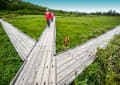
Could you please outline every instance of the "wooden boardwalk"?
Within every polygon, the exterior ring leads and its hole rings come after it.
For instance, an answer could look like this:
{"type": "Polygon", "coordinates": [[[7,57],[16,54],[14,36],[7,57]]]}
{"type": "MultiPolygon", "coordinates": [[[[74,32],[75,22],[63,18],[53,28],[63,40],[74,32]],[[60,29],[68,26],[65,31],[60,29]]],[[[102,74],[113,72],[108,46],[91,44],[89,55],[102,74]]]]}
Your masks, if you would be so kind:
{"type": "Polygon", "coordinates": [[[120,32],[120,26],[117,27],[113,29],[114,30],[109,31],[106,33],[96,38],[92,39],[85,43],[79,46],[78,46],[75,48],[69,50],[56,56],[57,70],[57,74],[56,72],[57,76],[57,85],[62,85],[71,83],[75,78],[75,75],[76,71],[78,76],[83,70],[84,70],[86,66],[90,65],[96,58],[95,53],[96,55],[97,48],[99,47],[104,49],[109,41],[112,39],[113,39],[113,38],[115,34],[119,34],[120,32]]]}
{"type": "Polygon", "coordinates": [[[23,63],[23,65],[19,71],[19,72],[14,80],[11,84],[12,85],[55,85],[56,78],[55,73],[56,75],[55,70],[55,56],[54,56],[56,48],[55,47],[55,36],[56,30],[55,32],[56,27],[55,29],[55,25],[56,24],[52,23],[50,28],[47,27],[43,33],[42,34],[39,40],[27,59],[26,60],[24,65],[23,63]]]}
{"type": "Polygon", "coordinates": [[[33,39],[27,35],[17,29],[12,25],[2,20],[0,20],[1,23],[3,28],[7,34],[9,38],[16,50],[23,61],[26,59],[34,46],[36,42],[37,41],[33,39]]]}
{"type": "MultiPolygon", "coordinates": [[[[112,39],[113,39],[115,34],[119,34],[120,32],[120,26],[118,26],[112,30],[111,30],[100,36],[96,38],[92,39],[85,43],[79,46],[77,46],[64,52],[60,53],[55,56],[54,54],[56,54],[56,29],[55,22],[53,22],[50,28],[47,27],[44,31],[40,37],[38,42],[37,42],[22,66],[11,83],[10,85],[63,85],[71,83],[75,78],[75,73],[76,71],[78,76],[88,65],[90,65],[96,58],[96,54],[95,56],[98,47],[103,48],[105,48],[108,42],[112,39]]],[[[7,22],[1,21],[2,23],[4,22],[3,26],[8,35],[8,36],[12,36],[14,35],[10,33],[6,30],[10,30],[6,27],[4,27],[4,26],[8,24],[7,22]]],[[[15,31],[11,31],[9,32],[13,32],[15,31]]],[[[23,37],[22,34],[21,37],[23,37]]],[[[11,42],[13,42],[12,39],[11,42]]],[[[11,40],[11,37],[10,38],[11,40]]],[[[32,43],[32,40],[31,41],[32,43]]],[[[27,41],[26,42],[27,44],[27,41]]]]}

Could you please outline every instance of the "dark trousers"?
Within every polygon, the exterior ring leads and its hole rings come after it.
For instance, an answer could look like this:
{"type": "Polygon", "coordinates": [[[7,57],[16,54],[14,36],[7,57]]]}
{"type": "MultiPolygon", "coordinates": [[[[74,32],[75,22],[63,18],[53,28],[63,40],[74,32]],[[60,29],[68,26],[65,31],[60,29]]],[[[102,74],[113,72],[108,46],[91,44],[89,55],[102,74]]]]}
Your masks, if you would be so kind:
{"type": "Polygon", "coordinates": [[[50,26],[50,20],[47,20],[47,24],[49,28],[50,26]]]}

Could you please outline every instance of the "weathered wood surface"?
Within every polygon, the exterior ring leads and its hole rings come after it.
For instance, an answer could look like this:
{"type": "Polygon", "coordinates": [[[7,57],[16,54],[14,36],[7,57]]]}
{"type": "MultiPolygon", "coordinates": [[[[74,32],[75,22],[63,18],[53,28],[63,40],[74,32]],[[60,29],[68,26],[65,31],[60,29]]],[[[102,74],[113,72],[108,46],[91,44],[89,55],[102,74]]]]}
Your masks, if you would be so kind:
{"type": "MultiPolygon", "coordinates": [[[[62,85],[71,83],[75,78],[75,73],[76,71],[78,76],[83,70],[84,70],[86,66],[90,65],[96,58],[96,56],[95,55],[98,47],[103,48],[105,48],[109,41],[114,38],[114,35],[120,33],[120,26],[118,26],[112,30],[111,30],[100,36],[96,38],[92,39],[85,43],[81,45],[64,52],[59,54],[56,56],[55,57],[56,51],[56,42],[55,44],[56,36],[56,29],[55,22],[53,22],[50,28],[47,27],[44,31],[39,39],[39,41],[37,42],[24,63],[16,75],[14,79],[11,83],[11,85],[62,85]]],[[[15,27],[8,26],[11,25],[1,20],[2,26],[3,26],[11,41],[15,47],[18,52],[19,50],[20,55],[23,56],[27,55],[27,53],[34,43],[33,40],[26,38],[26,35],[20,33],[23,33],[19,31],[16,29],[12,29],[15,27]],[[27,46],[24,44],[28,42],[28,41],[29,39],[29,43],[27,45],[27,46]],[[10,28],[8,27],[11,27],[11,29],[11,30],[9,30],[10,28]],[[19,33],[16,33],[16,30],[18,31],[17,32],[19,33]]]]}
{"type": "Polygon", "coordinates": [[[27,35],[17,29],[12,25],[2,20],[0,20],[1,23],[3,28],[7,34],[10,40],[18,53],[23,61],[26,59],[34,46],[36,42],[37,41],[33,39],[27,35]]]}
{"type": "Polygon", "coordinates": [[[71,49],[56,56],[57,70],[57,85],[62,85],[71,83],[75,78],[75,73],[76,71],[78,76],[83,70],[84,70],[86,66],[90,65],[96,58],[95,55],[98,47],[103,48],[105,48],[107,43],[112,39],[113,39],[113,38],[115,34],[119,34],[120,32],[120,26],[117,26],[115,29],[111,30],[104,34],[96,38],[92,39],[85,43],[80,46],[78,46],[75,48],[71,49]]]}
{"type": "Polygon", "coordinates": [[[19,71],[19,73],[15,79],[11,84],[12,85],[56,85],[56,69],[55,64],[56,66],[55,62],[56,64],[55,60],[55,56],[54,56],[56,48],[55,47],[55,39],[56,31],[55,33],[56,26],[55,28],[55,23],[53,23],[55,22],[51,23],[51,27],[49,28],[47,27],[42,34],[39,40],[27,59],[26,59],[25,63],[19,71]]]}

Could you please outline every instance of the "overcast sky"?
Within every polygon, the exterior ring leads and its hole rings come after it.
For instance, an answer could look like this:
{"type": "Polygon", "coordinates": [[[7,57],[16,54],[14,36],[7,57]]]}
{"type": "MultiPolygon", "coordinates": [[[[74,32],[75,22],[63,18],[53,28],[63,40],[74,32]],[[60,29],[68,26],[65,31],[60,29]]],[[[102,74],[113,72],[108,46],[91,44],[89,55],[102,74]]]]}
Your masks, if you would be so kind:
{"type": "Polygon", "coordinates": [[[54,9],[58,9],[70,11],[74,11],[87,12],[103,11],[107,11],[111,9],[113,10],[117,10],[115,11],[120,12],[120,0],[24,0],[22,1],[33,2],[31,3],[36,4],[42,6],[43,6],[54,9]]]}

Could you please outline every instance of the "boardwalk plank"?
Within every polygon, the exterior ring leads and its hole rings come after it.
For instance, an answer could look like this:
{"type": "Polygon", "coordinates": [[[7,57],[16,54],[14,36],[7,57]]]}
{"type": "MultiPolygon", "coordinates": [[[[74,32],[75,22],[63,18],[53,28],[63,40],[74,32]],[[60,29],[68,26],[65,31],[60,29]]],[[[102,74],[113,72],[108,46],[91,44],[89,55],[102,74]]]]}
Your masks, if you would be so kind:
{"type": "Polygon", "coordinates": [[[26,63],[22,70],[21,72],[20,70],[19,76],[15,79],[14,83],[11,83],[11,85],[35,85],[39,84],[44,85],[44,84],[49,85],[50,82],[51,85],[55,85],[56,72],[55,69],[56,71],[55,61],[55,59],[56,61],[55,56],[53,56],[55,49],[55,41],[54,37],[55,39],[54,31],[55,33],[54,29],[55,31],[54,25],[55,27],[54,23],[52,23],[50,28],[46,28],[44,32],[42,34],[39,40],[36,44],[36,45],[30,54],[26,61],[26,63]],[[54,76],[52,75],[53,73],[54,75],[54,76]],[[50,79],[51,78],[53,79],[50,79]]]}
{"type": "Polygon", "coordinates": [[[10,40],[14,46],[17,51],[20,55],[23,60],[23,58],[25,59],[28,54],[29,56],[24,63],[18,72],[13,81],[12,83],[11,81],[11,85],[62,85],[71,83],[75,78],[75,73],[76,71],[78,76],[88,65],[89,65],[96,59],[95,55],[98,47],[105,48],[110,39],[113,39],[115,34],[119,34],[120,32],[120,26],[116,27],[115,29],[111,30],[100,36],[90,40],[87,42],[79,46],[76,46],[76,47],[55,56],[56,52],[56,42],[55,44],[56,38],[56,29],[55,22],[51,24],[51,27],[49,28],[47,27],[44,31],[39,39],[39,41],[35,44],[35,40],[20,31],[14,27],[12,25],[0,20],[1,23],[2,21],[2,25],[8,36],[9,36],[10,40]],[[34,43],[35,45],[35,47],[33,49],[34,43]],[[31,48],[33,50],[30,52],[31,48]],[[4,25],[8,25],[7,27],[4,25]],[[12,28],[11,29],[11,30],[8,29],[12,28]]]}
{"type": "Polygon", "coordinates": [[[3,28],[7,34],[10,40],[18,53],[23,61],[25,60],[31,51],[34,46],[36,42],[36,41],[22,32],[20,31],[10,24],[2,20],[0,20],[1,24],[2,24],[3,28]]]}
{"type": "Polygon", "coordinates": [[[78,75],[84,70],[85,66],[87,66],[92,63],[95,59],[95,57],[96,59],[95,54],[97,50],[97,47],[100,47],[105,48],[108,42],[112,39],[113,39],[115,34],[119,34],[120,32],[119,27],[120,29],[120,26],[116,27],[115,29],[111,30],[100,36],[91,40],[84,44],[80,46],[77,46],[76,48],[69,50],[65,52],[62,53],[64,54],[60,54],[56,56],[57,68],[57,85],[61,85],[68,84],[74,80],[75,78],[75,73],[77,70],[78,74],[78,75]],[[92,57],[89,57],[90,56],[92,57]]]}
{"type": "Polygon", "coordinates": [[[87,58],[87,61],[84,62],[77,67],[79,68],[77,68],[67,76],[60,81],[56,83],[58,84],[56,85],[62,85],[66,84],[67,85],[72,82],[75,78],[76,74],[75,76],[76,71],[78,76],[86,67],[87,66],[91,64],[95,59],[95,58],[91,56],[88,60],[87,58]]]}

